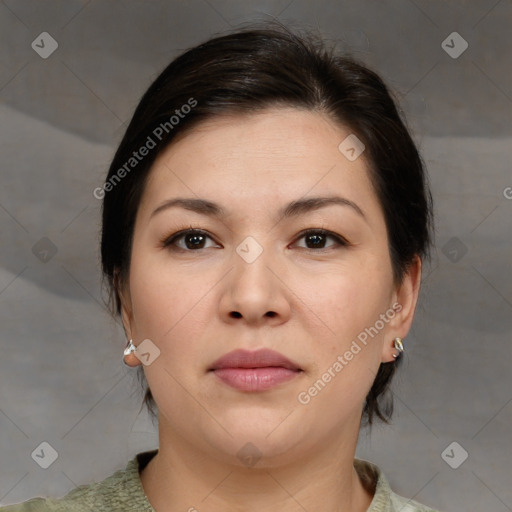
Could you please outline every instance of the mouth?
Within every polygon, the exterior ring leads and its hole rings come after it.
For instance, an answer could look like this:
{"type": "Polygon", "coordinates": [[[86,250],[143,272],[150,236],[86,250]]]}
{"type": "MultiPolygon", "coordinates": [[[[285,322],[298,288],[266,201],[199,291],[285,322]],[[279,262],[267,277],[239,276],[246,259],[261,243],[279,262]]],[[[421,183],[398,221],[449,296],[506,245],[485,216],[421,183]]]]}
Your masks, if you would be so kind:
{"type": "Polygon", "coordinates": [[[251,392],[267,390],[295,378],[304,372],[299,366],[278,352],[267,349],[261,349],[253,352],[245,350],[235,350],[223,356],[208,369],[224,383],[238,390],[251,392]]]}

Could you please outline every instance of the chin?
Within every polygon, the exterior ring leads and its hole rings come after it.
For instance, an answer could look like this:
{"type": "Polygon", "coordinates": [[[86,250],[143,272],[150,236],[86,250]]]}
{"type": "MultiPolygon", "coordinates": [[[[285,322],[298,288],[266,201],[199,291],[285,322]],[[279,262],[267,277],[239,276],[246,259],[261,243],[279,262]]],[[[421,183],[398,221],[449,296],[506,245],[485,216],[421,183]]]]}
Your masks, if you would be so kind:
{"type": "Polygon", "coordinates": [[[211,425],[205,426],[202,436],[209,446],[214,447],[218,455],[224,462],[240,466],[260,468],[282,466],[296,459],[298,446],[306,447],[306,441],[309,437],[302,424],[300,428],[296,422],[297,418],[287,410],[278,414],[274,411],[265,413],[260,410],[257,416],[254,411],[234,415],[219,417],[218,421],[225,429],[211,429],[211,425]]]}
{"type": "Polygon", "coordinates": [[[228,464],[246,468],[257,469],[281,467],[296,461],[298,455],[297,448],[302,443],[297,439],[293,439],[289,436],[285,438],[278,436],[272,440],[262,434],[259,436],[235,436],[227,443],[223,443],[216,448],[220,451],[220,458],[228,464]]]}

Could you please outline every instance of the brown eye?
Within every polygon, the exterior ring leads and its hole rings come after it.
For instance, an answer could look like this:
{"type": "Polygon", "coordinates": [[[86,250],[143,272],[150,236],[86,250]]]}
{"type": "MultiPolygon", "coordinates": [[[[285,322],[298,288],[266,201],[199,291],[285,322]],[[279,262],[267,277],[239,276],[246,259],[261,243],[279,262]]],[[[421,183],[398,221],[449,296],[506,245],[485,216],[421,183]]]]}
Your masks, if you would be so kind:
{"type": "Polygon", "coordinates": [[[163,243],[165,247],[180,249],[187,251],[193,251],[206,248],[205,245],[207,239],[213,240],[207,233],[201,230],[193,229],[192,230],[188,230],[177,233],[166,239],[163,243]],[[184,243],[177,243],[182,242],[184,243]]]}
{"type": "Polygon", "coordinates": [[[306,249],[310,249],[314,250],[317,249],[321,250],[324,249],[328,249],[334,246],[344,246],[348,245],[347,241],[338,235],[331,232],[324,230],[319,229],[315,230],[309,230],[302,233],[299,239],[304,239],[306,244],[306,249]],[[335,241],[335,244],[326,247],[326,243],[329,238],[335,241]]]}

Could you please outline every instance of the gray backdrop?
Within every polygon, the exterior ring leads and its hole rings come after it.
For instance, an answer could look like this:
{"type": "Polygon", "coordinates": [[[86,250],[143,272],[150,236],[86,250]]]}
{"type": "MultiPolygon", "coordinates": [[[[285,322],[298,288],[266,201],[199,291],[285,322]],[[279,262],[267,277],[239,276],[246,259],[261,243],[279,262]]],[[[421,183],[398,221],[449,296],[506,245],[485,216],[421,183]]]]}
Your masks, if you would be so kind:
{"type": "Polygon", "coordinates": [[[133,370],[125,369],[121,361],[125,340],[120,324],[110,319],[102,303],[99,276],[98,239],[100,203],[91,192],[101,184],[117,143],[142,93],[174,55],[220,31],[250,20],[277,18],[290,24],[314,28],[376,69],[396,91],[428,167],[436,205],[437,229],[433,263],[426,269],[421,300],[412,333],[407,337],[405,363],[394,383],[397,410],[392,425],[375,427],[370,438],[363,430],[356,455],[380,464],[395,491],[444,511],[470,510],[503,512],[512,510],[512,388],[511,365],[512,261],[510,220],[512,215],[511,136],[512,83],[510,70],[512,5],[509,0],[442,1],[321,1],[291,0],[240,2],[229,0],[153,1],[5,0],[0,3],[0,127],[1,135],[0,184],[0,504],[14,503],[35,496],[60,496],[77,485],[98,481],[124,465],[136,452],[157,447],[158,437],[145,412],[138,414],[142,396],[133,370]],[[56,460],[45,470],[35,455],[42,448],[56,460]]]}

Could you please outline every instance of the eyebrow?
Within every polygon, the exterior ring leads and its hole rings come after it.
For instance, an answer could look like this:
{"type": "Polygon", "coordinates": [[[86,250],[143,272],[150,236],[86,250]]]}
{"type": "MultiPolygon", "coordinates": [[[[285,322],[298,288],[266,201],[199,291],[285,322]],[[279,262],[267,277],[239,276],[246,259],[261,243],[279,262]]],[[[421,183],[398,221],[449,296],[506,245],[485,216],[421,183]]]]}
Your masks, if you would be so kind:
{"type": "MultiPolygon", "coordinates": [[[[278,213],[278,218],[288,218],[301,215],[313,211],[332,205],[337,205],[349,207],[360,216],[366,219],[364,212],[356,203],[348,199],[338,196],[323,196],[306,198],[293,201],[283,207],[278,213]]],[[[195,198],[174,198],[165,201],[156,208],[151,214],[150,219],[162,211],[175,207],[180,207],[210,217],[225,217],[227,214],[226,210],[219,205],[208,200],[195,198]]]]}

